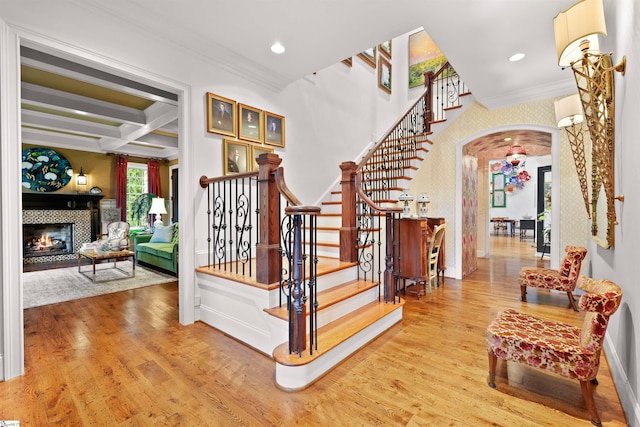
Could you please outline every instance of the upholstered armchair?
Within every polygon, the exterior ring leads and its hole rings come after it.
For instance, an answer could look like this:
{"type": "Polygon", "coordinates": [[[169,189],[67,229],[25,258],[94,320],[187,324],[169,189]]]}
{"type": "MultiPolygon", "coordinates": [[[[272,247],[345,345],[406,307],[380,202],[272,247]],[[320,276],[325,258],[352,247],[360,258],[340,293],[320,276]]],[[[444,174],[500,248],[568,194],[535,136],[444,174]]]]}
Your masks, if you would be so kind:
{"type": "Polygon", "coordinates": [[[607,280],[595,280],[582,276],[577,287],[587,292],[580,297],[579,307],[586,312],[582,328],[569,324],[547,320],[509,309],[500,312],[488,328],[486,341],[489,359],[489,386],[495,388],[496,367],[498,358],[508,361],[512,361],[547,370],[560,375],[580,381],[582,394],[593,424],[600,427],[601,423],[593,397],[593,386],[597,384],[596,377],[599,368],[602,345],[610,317],[619,307],[623,291],[614,283],[607,280]]]}
{"type": "Polygon", "coordinates": [[[129,248],[129,234],[130,226],[129,222],[119,221],[108,223],[107,228],[107,233],[103,234],[101,239],[94,243],[102,244],[108,243],[111,250],[124,250],[129,248]]]}
{"type": "Polygon", "coordinates": [[[565,246],[566,255],[562,262],[559,270],[530,267],[523,267],[520,272],[519,276],[521,291],[521,300],[526,303],[526,286],[561,291],[566,292],[572,307],[575,311],[579,311],[573,295],[579,275],[583,259],[586,257],[587,252],[586,248],[577,246],[565,246]]]}

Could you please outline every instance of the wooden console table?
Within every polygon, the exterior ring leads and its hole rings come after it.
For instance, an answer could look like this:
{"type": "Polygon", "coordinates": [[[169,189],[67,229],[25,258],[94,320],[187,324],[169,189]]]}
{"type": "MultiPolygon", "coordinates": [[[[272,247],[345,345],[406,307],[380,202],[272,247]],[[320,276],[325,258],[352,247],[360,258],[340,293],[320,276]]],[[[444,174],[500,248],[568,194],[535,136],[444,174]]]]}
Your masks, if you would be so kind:
{"type": "MultiPolygon", "coordinates": [[[[412,280],[417,282],[423,282],[427,280],[427,264],[429,247],[433,229],[437,226],[445,223],[444,218],[401,218],[399,222],[400,262],[400,278],[412,280]]],[[[445,265],[444,250],[441,248],[438,263],[438,276],[442,275],[442,283],[444,283],[444,275],[445,265]]]]}

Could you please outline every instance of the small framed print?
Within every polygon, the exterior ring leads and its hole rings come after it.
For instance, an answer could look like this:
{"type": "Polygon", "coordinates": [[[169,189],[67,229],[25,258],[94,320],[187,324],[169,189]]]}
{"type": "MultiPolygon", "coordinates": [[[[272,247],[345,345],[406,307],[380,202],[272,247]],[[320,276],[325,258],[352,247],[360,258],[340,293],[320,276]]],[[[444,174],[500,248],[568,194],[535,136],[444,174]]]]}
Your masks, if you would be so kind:
{"type": "Polygon", "coordinates": [[[378,48],[381,54],[385,55],[388,59],[392,59],[392,40],[388,40],[378,45],[378,48]]]}
{"type": "Polygon", "coordinates": [[[260,143],[263,142],[263,111],[244,104],[238,104],[239,130],[238,137],[243,140],[260,143]]]}
{"type": "Polygon", "coordinates": [[[392,71],[390,62],[385,58],[383,56],[379,56],[378,61],[378,87],[389,94],[391,94],[391,85],[392,71]]]}
{"type": "Polygon", "coordinates": [[[273,153],[274,149],[270,147],[253,145],[251,147],[251,171],[259,171],[259,166],[257,162],[257,158],[261,155],[265,153],[273,153]]]}
{"type": "Polygon", "coordinates": [[[493,190],[496,191],[501,191],[505,189],[505,175],[502,173],[492,174],[493,190]]]}
{"type": "Polygon", "coordinates": [[[215,133],[227,136],[231,136],[235,138],[237,135],[236,116],[236,101],[211,93],[207,93],[207,131],[211,133],[215,133]]]}
{"type": "Polygon", "coordinates": [[[368,49],[358,54],[357,56],[370,66],[375,69],[376,67],[376,52],[377,48],[375,46],[373,47],[368,49]]]}
{"type": "Polygon", "coordinates": [[[494,191],[492,195],[492,207],[496,208],[501,207],[506,207],[506,204],[505,191],[499,190],[501,191],[495,190],[494,191]]]}
{"type": "Polygon", "coordinates": [[[250,147],[248,143],[235,140],[229,140],[225,139],[223,142],[223,161],[224,175],[228,175],[238,173],[244,173],[249,171],[249,165],[250,147]]]}
{"type": "Polygon", "coordinates": [[[353,61],[352,57],[350,57],[341,61],[341,62],[349,67],[352,67],[353,61]]]}
{"type": "Polygon", "coordinates": [[[268,112],[264,112],[265,122],[264,120],[265,126],[264,132],[265,138],[264,142],[267,144],[276,146],[281,147],[285,146],[285,117],[272,113],[268,112]]]}

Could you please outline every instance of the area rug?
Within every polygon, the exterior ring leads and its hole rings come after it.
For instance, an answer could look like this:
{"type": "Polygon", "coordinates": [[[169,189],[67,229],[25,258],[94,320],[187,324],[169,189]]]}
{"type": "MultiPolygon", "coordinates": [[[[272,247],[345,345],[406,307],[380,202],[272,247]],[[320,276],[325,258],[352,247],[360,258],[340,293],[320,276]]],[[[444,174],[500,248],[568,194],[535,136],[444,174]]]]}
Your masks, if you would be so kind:
{"type": "MultiPolygon", "coordinates": [[[[117,280],[111,280],[94,284],[90,278],[78,272],[78,267],[74,267],[28,272],[23,273],[23,289],[24,309],[45,305],[100,295],[176,281],[178,278],[136,265],[135,277],[117,280]]],[[[98,280],[122,277],[123,273],[111,268],[113,263],[105,263],[96,265],[98,280]]],[[[132,261],[118,261],[117,266],[125,271],[130,272],[132,268],[132,261]]],[[[91,265],[82,265],[82,271],[91,271],[91,265]]]]}

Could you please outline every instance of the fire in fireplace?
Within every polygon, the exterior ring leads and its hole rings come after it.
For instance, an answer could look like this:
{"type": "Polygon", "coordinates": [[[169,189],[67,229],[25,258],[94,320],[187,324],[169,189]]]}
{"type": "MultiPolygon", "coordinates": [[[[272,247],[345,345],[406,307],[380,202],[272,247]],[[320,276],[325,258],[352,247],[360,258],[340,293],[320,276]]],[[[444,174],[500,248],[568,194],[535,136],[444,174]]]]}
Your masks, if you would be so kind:
{"type": "Polygon", "coordinates": [[[49,224],[23,224],[23,241],[24,243],[23,254],[25,258],[43,256],[72,254],[74,252],[73,248],[74,236],[74,223],[53,223],[49,224]]]}

